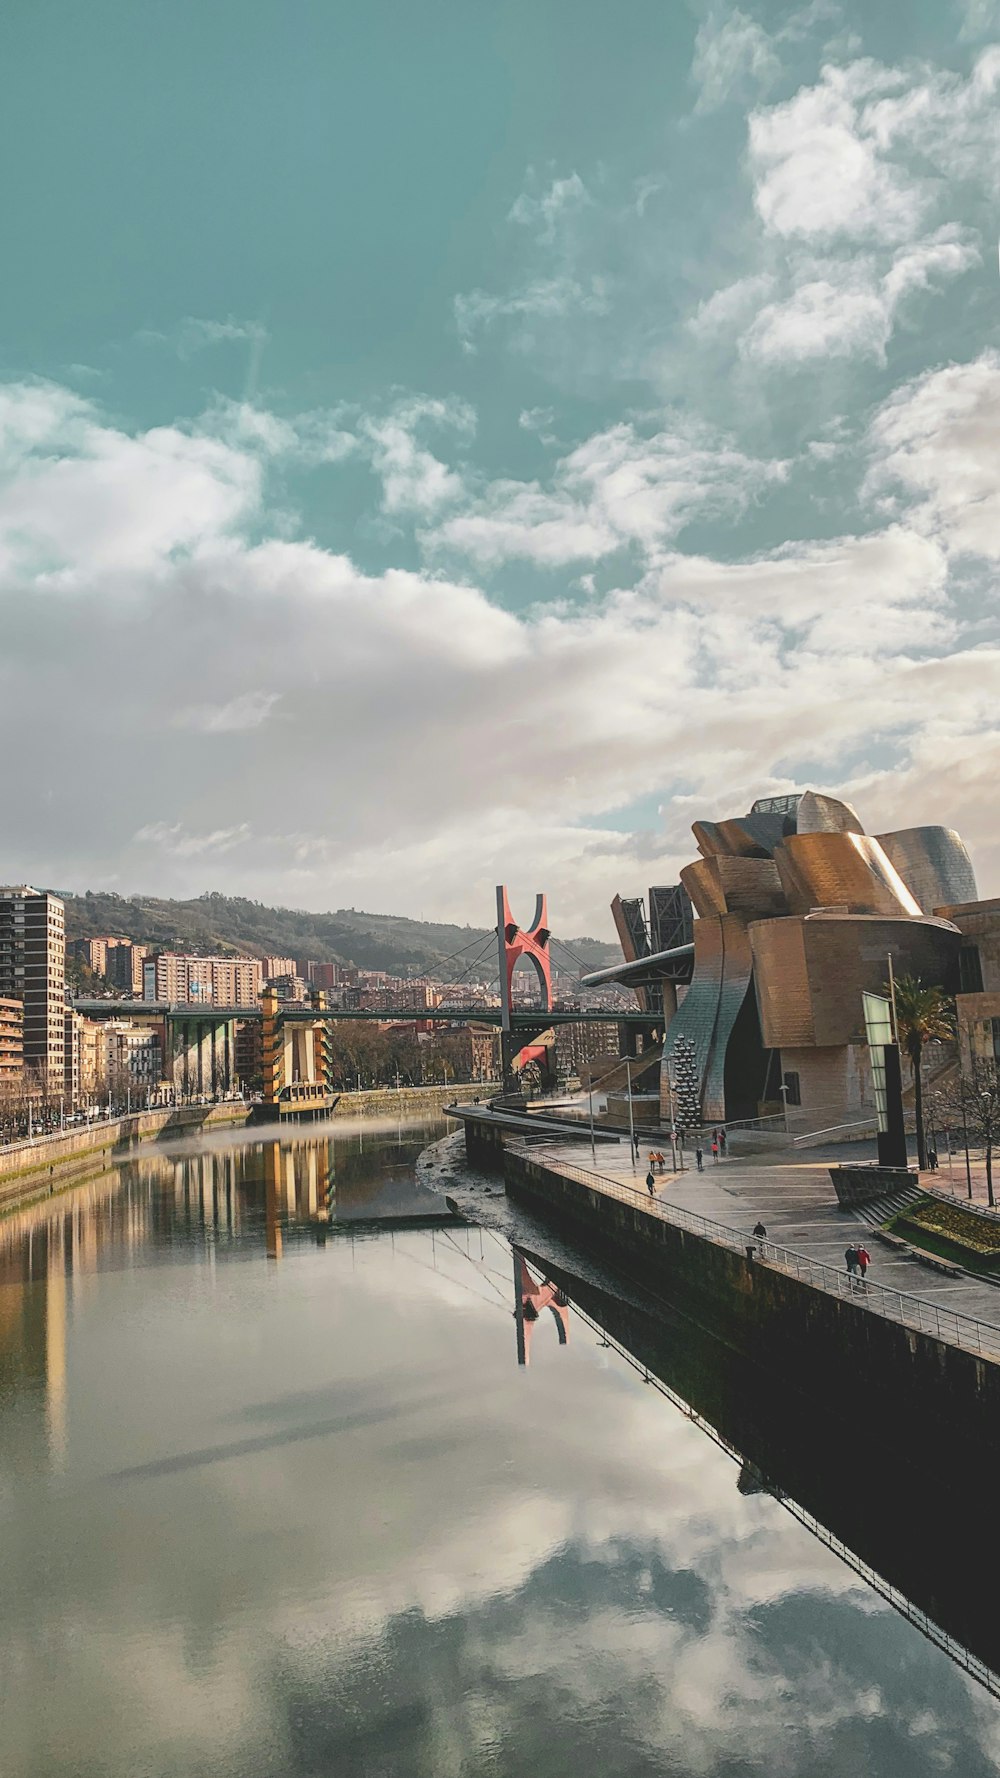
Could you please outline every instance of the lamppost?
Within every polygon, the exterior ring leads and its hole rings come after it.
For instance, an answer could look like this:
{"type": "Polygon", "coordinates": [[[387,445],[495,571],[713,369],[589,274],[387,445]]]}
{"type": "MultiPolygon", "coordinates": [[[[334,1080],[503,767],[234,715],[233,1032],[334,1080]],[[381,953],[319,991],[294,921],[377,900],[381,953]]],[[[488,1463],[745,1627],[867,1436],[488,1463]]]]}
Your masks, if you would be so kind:
{"type": "Polygon", "coordinates": [[[590,1138],[592,1154],[592,1159],[596,1165],[596,1150],[594,1124],[593,1091],[592,1074],[588,1082],[590,1138]]]}
{"type": "Polygon", "coordinates": [[[627,1088],[629,1119],[630,1149],[631,1164],[634,1172],[636,1165],[636,1148],[632,1097],[631,1068],[631,1059],[626,1059],[627,1088]]]}
{"type": "Polygon", "coordinates": [[[782,1097],[783,1110],[784,1132],[787,1138],[789,1133],[788,1116],[788,1098],[789,1088],[786,1082],[782,1082],[778,1089],[782,1097]]]}

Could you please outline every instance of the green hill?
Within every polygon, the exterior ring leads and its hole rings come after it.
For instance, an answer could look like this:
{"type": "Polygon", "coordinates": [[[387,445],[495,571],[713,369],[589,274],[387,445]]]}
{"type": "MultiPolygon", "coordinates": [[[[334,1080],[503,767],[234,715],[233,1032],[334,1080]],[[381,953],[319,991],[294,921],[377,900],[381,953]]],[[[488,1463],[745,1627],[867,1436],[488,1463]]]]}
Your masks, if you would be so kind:
{"type": "MultiPolygon", "coordinates": [[[[486,929],[420,921],[401,916],[372,914],[347,908],[324,914],[265,906],[257,902],[210,893],[191,900],[173,900],[87,892],[84,896],[65,895],[67,940],[116,934],[157,948],[254,956],[279,955],[349,964],[399,975],[423,975],[454,959],[446,973],[456,977],[493,935],[486,929]]],[[[621,959],[617,946],[585,938],[567,941],[586,969],[600,969],[621,959]]],[[[557,943],[552,955],[557,968],[570,974],[572,963],[557,943]]],[[[485,964],[492,967],[492,955],[486,951],[485,964]]]]}

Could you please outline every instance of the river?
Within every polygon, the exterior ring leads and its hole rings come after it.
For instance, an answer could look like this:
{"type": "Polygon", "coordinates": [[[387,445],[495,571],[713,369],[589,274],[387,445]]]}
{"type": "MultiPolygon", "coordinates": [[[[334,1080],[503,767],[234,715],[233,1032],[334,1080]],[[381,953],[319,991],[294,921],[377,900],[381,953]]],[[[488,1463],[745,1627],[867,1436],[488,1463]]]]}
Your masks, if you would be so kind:
{"type": "Polygon", "coordinates": [[[416,1156],[445,1126],[366,1123],[274,1144],[233,1133],[156,1152],[0,1225],[0,1669],[2,1778],[543,1778],[916,1778],[998,1772],[1000,1706],[803,1525],[651,1375],[595,1292],[528,1318],[528,1365],[518,1365],[514,1288],[545,1283],[536,1230],[523,1229],[530,1264],[511,1253],[508,1227],[435,1224],[443,1202],[415,1177],[416,1156]]]}

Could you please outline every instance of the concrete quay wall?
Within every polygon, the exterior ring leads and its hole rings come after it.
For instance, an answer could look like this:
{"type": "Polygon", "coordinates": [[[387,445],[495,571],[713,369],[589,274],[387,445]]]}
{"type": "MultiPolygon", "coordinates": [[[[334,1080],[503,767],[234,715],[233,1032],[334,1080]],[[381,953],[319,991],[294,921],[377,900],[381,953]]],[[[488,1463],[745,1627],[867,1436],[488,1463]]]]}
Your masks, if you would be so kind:
{"type": "Polygon", "coordinates": [[[204,1129],[246,1122],[246,1107],[232,1102],[205,1107],[181,1106],[143,1112],[14,1143],[0,1149],[0,1209],[5,1209],[47,1190],[49,1177],[56,1176],[60,1190],[83,1171],[90,1175],[95,1161],[102,1158],[108,1164],[122,1158],[144,1141],[162,1135],[194,1136],[204,1129]]]}
{"type": "Polygon", "coordinates": [[[788,1274],[648,1213],[640,1201],[633,1205],[564,1175],[529,1154],[506,1151],[503,1171],[509,1195],[574,1234],[582,1246],[621,1269],[735,1351],[766,1366],[780,1389],[782,1378],[856,1427],[857,1463],[864,1465],[866,1428],[948,1476],[956,1460],[982,1460],[984,1450],[1000,1452],[1000,1363],[909,1328],[788,1274]]]}

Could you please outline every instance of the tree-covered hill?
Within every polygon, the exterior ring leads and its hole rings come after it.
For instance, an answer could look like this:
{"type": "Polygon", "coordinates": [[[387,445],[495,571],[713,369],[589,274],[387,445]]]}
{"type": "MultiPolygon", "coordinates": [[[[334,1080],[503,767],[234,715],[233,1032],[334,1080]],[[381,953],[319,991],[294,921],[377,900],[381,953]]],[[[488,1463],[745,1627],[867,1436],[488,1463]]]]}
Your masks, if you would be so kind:
{"type": "MultiPolygon", "coordinates": [[[[420,921],[401,916],[372,914],[347,908],[324,914],[265,906],[257,902],[210,893],[189,901],[90,893],[81,896],[65,895],[67,939],[114,935],[159,948],[256,956],[277,955],[353,964],[398,975],[418,975],[434,970],[461,951],[463,955],[445,973],[457,975],[490,936],[486,929],[420,921]]],[[[566,941],[587,969],[598,969],[621,959],[618,947],[587,938],[566,941]]],[[[553,953],[557,967],[568,972],[572,965],[558,946],[553,953]]]]}

